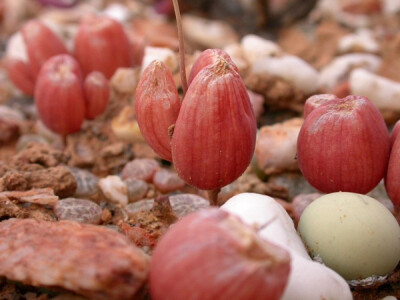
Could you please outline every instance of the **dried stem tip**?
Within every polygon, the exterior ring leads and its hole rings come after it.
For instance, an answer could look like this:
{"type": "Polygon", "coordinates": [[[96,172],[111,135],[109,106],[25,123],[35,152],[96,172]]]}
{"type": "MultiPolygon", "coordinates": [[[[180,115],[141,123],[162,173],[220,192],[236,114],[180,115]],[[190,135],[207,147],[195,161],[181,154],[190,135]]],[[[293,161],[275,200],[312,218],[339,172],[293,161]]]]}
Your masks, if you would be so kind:
{"type": "Polygon", "coordinates": [[[213,66],[214,73],[221,76],[227,73],[227,72],[231,72],[233,70],[231,65],[226,59],[221,56],[218,56],[214,65],[213,66]]]}

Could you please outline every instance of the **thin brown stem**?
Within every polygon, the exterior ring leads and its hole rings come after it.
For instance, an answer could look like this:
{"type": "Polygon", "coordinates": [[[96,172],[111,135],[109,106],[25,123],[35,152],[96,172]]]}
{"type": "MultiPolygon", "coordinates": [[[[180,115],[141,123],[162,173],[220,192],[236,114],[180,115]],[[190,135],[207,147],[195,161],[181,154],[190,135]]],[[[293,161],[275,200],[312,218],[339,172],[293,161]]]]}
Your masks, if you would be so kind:
{"type": "Polygon", "coordinates": [[[207,192],[208,194],[208,198],[210,202],[210,205],[214,206],[218,206],[218,195],[220,191],[220,189],[216,189],[212,190],[208,190],[207,192]]]}
{"type": "Polygon", "coordinates": [[[185,58],[184,43],[184,39],[182,25],[180,11],[179,7],[178,0],[172,0],[173,2],[174,9],[176,18],[178,35],[179,45],[179,60],[180,70],[181,80],[183,92],[183,96],[185,95],[188,88],[187,80],[186,75],[185,58]]]}
{"type": "Polygon", "coordinates": [[[67,146],[67,135],[62,134],[64,135],[62,135],[62,140],[64,148],[68,147],[67,146]]]}

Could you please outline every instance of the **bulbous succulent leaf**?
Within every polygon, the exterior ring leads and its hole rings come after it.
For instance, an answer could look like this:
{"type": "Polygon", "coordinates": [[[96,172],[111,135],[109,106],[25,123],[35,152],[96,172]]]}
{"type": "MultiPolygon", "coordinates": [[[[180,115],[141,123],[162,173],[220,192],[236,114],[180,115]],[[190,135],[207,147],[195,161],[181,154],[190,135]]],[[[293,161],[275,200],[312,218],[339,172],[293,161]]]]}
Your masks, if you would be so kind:
{"type": "Polygon", "coordinates": [[[136,101],[135,105],[138,124],[142,134],[148,143],[157,154],[162,158],[171,162],[172,158],[169,132],[169,129],[177,120],[181,104],[175,83],[173,79],[172,73],[164,63],[156,59],[145,69],[142,75],[136,91],[136,101]]]}
{"type": "Polygon", "coordinates": [[[34,97],[35,95],[35,103],[40,118],[45,125],[51,130],[64,136],[77,131],[80,129],[85,117],[85,102],[82,87],[82,78],[78,63],[71,55],[58,55],[49,59],[43,66],[40,72],[36,83],[34,97]]]}
{"type": "Polygon", "coordinates": [[[215,63],[206,67],[198,73],[189,87],[183,102],[175,127],[171,143],[173,161],[179,176],[188,183],[200,189],[212,190],[220,188],[234,181],[244,172],[251,160],[254,151],[256,136],[256,121],[246,88],[240,76],[229,62],[220,56],[216,59],[215,63]]]}
{"type": "Polygon", "coordinates": [[[121,67],[128,67],[132,65],[131,47],[129,39],[120,23],[106,16],[86,15],[81,22],[75,40],[75,47],[74,52],[77,59],[81,66],[85,76],[94,71],[101,71],[109,80],[116,70],[121,67]]]}

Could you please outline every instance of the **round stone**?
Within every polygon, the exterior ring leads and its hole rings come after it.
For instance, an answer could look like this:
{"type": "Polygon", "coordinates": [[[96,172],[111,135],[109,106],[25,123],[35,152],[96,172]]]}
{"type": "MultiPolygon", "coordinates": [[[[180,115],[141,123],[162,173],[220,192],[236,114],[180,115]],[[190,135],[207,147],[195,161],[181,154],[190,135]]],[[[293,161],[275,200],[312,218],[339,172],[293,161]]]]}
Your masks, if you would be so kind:
{"type": "Polygon", "coordinates": [[[54,208],[54,212],[59,220],[70,220],[75,221],[80,223],[91,224],[99,224],[101,219],[102,211],[101,207],[97,204],[91,201],[85,199],[73,198],[66,198],[57,202],[54,208]]]}
{"type": "Polygon", "coordinates": [[[185,186],[185,182],[179,177],[177,173],[170,171],[166,169],[159,169],[155,174],[153,178],[153,182],[157,189],[163,193],[167,193],[181,189],[185,186]]]}
{"type": "Polygon", "coordinates": [[[74,195],[77,197],[84,197],[93,195],[98,192],[98,186],[99,178],[90,172],[82,169],[71,167],[69,167],[69,169],[75,178],[75,179],[77,183],[77,188],[74,195]]]}
{"type": "Polygon", "coordinates": [[[136,159],[126,164],[122,171],[122,178],[125,179],[131,178],[144,180],[148,182],[151,182],[155,173],[160,167],[157,161],[153,159],[149,159],[143,158],[145,159],[136,159]]]}
{"type": "Polygon", "coordinates": [[[149,188],[148,184],[144,181],[139,179],[129,178],[125,180],[124,181],[128,189],[128,201],[130,202],[134,202],[143,199],[146,195],[149,189],[149,188]]]}

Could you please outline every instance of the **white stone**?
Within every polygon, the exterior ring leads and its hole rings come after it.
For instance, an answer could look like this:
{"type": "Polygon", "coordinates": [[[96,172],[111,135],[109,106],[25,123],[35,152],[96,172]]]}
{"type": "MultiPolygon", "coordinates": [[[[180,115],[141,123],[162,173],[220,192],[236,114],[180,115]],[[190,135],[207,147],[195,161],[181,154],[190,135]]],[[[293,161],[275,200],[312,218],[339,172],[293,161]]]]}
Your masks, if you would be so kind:
{"type": "Polygon", "coordinates": [[[282,51],[278,45],[274,42],[253,34],[250,34],[243,37],[241,41],[241,45],[246,57],[250,64],[254,64],[258,59],[272,56],[276,55],[282,51]]]}
{"type": "Polygon", "coordinates": [[[235,43],[225,47],[224,49],[238,68],[240,73],[246,70],[250,65],[243,50],[243,49],[240,44],[236,43],[235,43]]]}
{"type": "Polygon", "coordinates": [[[119,3],[113,3],[106,7],[106,8],[103,12],[103,14],[114,19],[114,20],[118,21],[122,23],[128,21],[131,16],[131,14],[129,10],[128,10],[126,6],[119,3]]]}
{"type": "Polygon", "coordinates": [[[237,33],[233,29],[228,23],[222,21],[212,20],[206,19],[191,15],[182,15],[182,24],[185,37],[189,40],[197,44],[206,48],[219,48],[221,49],[228,45],[238,42],[239,39],[237,33]]]}
{"type": "Polygon", "coordinates": [[[98,185],[104,195],[109,201],[125,206],[128,204],[128,188],[126,184],[119,176],[111,175],[104,178],[100,179],[98,185]]]}
{"type": "Polygon", "coordinates": [[[258,59],[252,66],[252,73],[257,74],[268,74],[285,80],[291,83],[298,89],[307,94],[311,94],[317,90],[318,72],[313,67],[303,60],[295,56],[290,55],[286,55],[281,57],[270,57],[258,59]]]}
{"type": "Polygon", "coordinates": [[[297,140],[299,132],[303,123],[303,118],[294,118],[282,123],[278,123],[271,125],[261,127],[256,142],[255,154],[257,159],[257,164],[261,170],[268,175],[279,173],[286,171],[298,171],[298,164],[296,159],[297,145],[297,140]]]}
{"type": "Polygon", "coordinates": [[[6,57],[9,58],[19,59],[25,62],[28,62],[28,58],[25,44],[23,40],[22,35],[19,31],[10,37],[6,48],[6,57]]]}
{"type": "Polygon", "coordinates": [[[354,94],[364,96],[370,99],[380,110],[395,111],[400,112],[400,83],[377,75],[366,70],[362,69],[356,69],[351,72],[349,83],[350,83],[350,88],[351,94],[354,94]]]}
{"type": "Polygon", "coordinates": [[[379,44],[373,36],[371,30],[366,29],[362,29],[352,34],[349,34],[343,37],[339,40],[338,47],[339,52],[343,53],[351,51],[354,49],[359,49],[365,52],[373,53],[377,53],[380,49],[379,44]]]}
{"type": "Polygon", "coordinates": [[[382,60],[377,56],[372,54],[354,53],[351,54],[346,54],[338,57],[333,60],[321,70],[319,78],[318,84],[321,89],[330,91],[332,89],[340,82],[349,75],[351,69],[359,67],[372,71],[376,71],[382,60]]]}
{"type": "Polygon", "coordinates": [[[155,60],[159,60],[166,64],[173,73],[177,70],[179,65],[178,58],[174,51],[168,48],[158,47],[151,47],[149,46],[145,48],[144,55],[142,63],[142,71],[155,60]]]}

